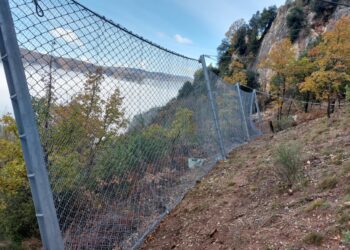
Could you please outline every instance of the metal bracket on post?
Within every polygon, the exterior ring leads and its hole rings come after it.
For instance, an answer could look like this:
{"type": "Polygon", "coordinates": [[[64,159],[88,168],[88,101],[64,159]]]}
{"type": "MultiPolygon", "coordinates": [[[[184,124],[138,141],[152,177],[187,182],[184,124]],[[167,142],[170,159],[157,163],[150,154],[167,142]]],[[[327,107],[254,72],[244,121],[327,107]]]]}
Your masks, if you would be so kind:
{"type": "Polygon", "coordinates": [[[258,115],[259,124],[259,128],[261,131],[262,127],[262,119],[261,115],[258,101],[257,97],[256,90],[253,91],[253,96],[255,103],[256,110],[258,115]]]}
{"type": "Polygon", "coordinates": [[[214,123],[218,139],[219,143],[220,151],[221,151],[222,159],[224,160],[226,159],[226,155],[224,147],[223,142],[221,131],[219,123],[219,119],[217,113],[216,107],[215,105],[211,87],[208,71],[206,64],[205,57],[204,55],[201,55],[200,60],[201,63],[203,68],[204,78],[205,76],[206,85],[208,93],[209,100],[211,105],[212,113],[213,113],[214,123]]]}
{"type": "Polygon", "coordinates": [[[240,105],[241,113],[244,125],[244,126],[246,133],[247,141],[251,140],[250,139],[249,131],[246,117],[244,111],[244,110],[241,94],[240,85],[241,84],[237,83],[237,91],[240,105]]]}
{"type": "Polygon", "coordinates": [[[31,99],[25,75],[15,31],[10,6],[8,0],[0,0],[0,54],[7,60],[3,60],[3,65],[6,77],[20,139],[28,177],[29,181],[40,231],[42,241],[44,249],[55,250],[59,250],[64,249],[62,236],[60,231],[52,194],[45,163],[43,150],[35,120],[35,115],[32,106],[31,99]]]}

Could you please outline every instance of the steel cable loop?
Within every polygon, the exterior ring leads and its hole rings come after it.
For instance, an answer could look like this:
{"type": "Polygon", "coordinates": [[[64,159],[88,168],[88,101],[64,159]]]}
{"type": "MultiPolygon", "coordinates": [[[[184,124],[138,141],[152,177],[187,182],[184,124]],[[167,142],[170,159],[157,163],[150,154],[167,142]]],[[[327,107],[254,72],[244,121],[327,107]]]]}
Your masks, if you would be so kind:
{"type": "Polygon", "coordinates": [[[35,8],[36,12],[39,17],[43,17],[44,16],[44,12],[41,6],[40,6],[38,1],[40,0],[33,0],[34,5],[35,3],[35,8]]]}

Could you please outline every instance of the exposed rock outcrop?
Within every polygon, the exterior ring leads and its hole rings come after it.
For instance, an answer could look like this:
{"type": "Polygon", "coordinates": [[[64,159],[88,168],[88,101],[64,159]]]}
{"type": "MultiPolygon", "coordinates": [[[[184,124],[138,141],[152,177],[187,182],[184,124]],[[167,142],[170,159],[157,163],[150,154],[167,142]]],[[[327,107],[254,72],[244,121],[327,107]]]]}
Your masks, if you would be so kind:
{"type": "MultiPolygon", "coordinates": [[[[257,56],[251,67],[251,69],[258,72],[260,84],[263,90],[268,91],[270,88],[269,83],[273,74],[272,70],[258,68],[258,66],[268,55],[271,50],[276,44],[284,39],[289,37],[289,30],[287,26],[287,17],[290,6],[286,5],[279,8],[278,13],[270,29],[263,40],[257,56]]],[[[300,32],[299,39],[294,43],[295,51],[297,52],[297,56],[306,51],[307,47],[313,42],[322,34],[333,27],[336,21],[342,17],[348,15],[350,16],[350,8],[343,6],[338,6],[335,11],[326,22],[319,18],[315,18],[315,13],[311,11],[310,7],[306,6],[304,10],[307,22],[307,26],[300,32]]]]}

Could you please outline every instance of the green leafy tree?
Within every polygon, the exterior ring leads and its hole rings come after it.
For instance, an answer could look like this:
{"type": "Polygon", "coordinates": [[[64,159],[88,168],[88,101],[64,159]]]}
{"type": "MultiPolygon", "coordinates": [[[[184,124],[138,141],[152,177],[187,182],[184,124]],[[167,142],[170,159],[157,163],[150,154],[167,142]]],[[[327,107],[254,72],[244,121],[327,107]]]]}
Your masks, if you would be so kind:
{"type": "Polygon", "coordinates": [[[101,85],[104,79],[102,70],[99,67],[95,72],[91,72],[86,75],[87,80],[84,84],[84,90],[75,97],[71,102],[66,105],[56,105],[52,114],[54,122],[51,127],[51,140],[49,144],[52,146],[51,151],[54,157],[54,163],[62,163],[63,173],[69,169],[73,172],[72,163],[76,166],[84,166],[89,169],[94,165],[96,155],[103,146],[104,142],[109,138],[118,134],[118,131],[126,126],[126,121],[124,118],[124,112],[121,107],[123,99],[120,95],[118,87],[112,92],[108,98],[103,98],[101,92],[101,85]],[[78,163],[71,160],[67,161],[70,157],[74,158],[78,163]],[[61,142],[58,147],[57,141],[61,142]]]}
{"type": "Polygon", "coordinates": [[[184,156],[189,156],[190,149],[193,144],[194,146],[195,140],[195,134],[196,130],[194,118],[194,112],[186,108],[182,108],[177,110],[175,117],[168,132],[169,143],[170,147],[170,153],[172,160],[172,164],[178,167],[174,160],[178,153],[184,156]]]}
{"type": "Polygon", "coordinates": [[[34,208],[31,197],[29,183],[27,177],[23,156],[16,126],[14,119],[9,115],[4,115],[0,120],[0,125],[2,128],[2,132],[0,136],[0,234],[4,235],[7,238],[16,242],[20,242],[21,240],[35,236],[38,237],[38,228],[36,220],[34,208]]]}
{"type": "MultiPolygon", "coordinates": [[[[194,92],[196,96],[201,95],[207,95],[207,93],[208,93],[205,79],[203,70],[201,69],[200,69],[196,71],[194,75],[193,86],[193,94],[194,92]]],[[[211,65],[208,66],[208,71],[212,72],[217,75],[219,74],[219,69],[216,68],[211,65]]],[[[211,81],[211,89],[214,90],[216,89],[216,83],[215,81],[211,81]]]]}
{"type": "Polygon", "coordinates": [[[261,35],[261,40],[262,40],[270,28],[277,15],[277,7],[274,5],[267,8],[264,8],[261,14],[259,25],[259,27],[261,35]]]}
{"type": "Polygon", "coordinates": [[[191,82],[188,81],[187,80],[179,91],[178,94],[177,99],[182,99],[187,97],[193,92],[194,88],[191,82]]]}
{"type": "Polygon", "coordinates": [[[323,16],[325,22],[334,11],[335,10],[337,5],[336,4],[340,1],[338,0],[330,0],[327,2],[325,1],[316,0],[312,0],[311,4],[312,10],[316,13],[316,17],[320,17],[323,16]],[[330,3],[328,2],[334,2],[332,3],[334,4],[330,3]]]}
{"type": "Polygon", "coordinates": [[[248,25],[244,25],[238,30],[234,38],[233,39],[233,44],[232,44],[235,51],[238,55],[242,56],[246,55],[247,49],[247,43],[246,39],[248,31],[247,26],[248,25]]]}
{"type": "Polygon", "coordinates": [[[233,51],[231,47],[231,45],[228,39],[226,38],[224,39],[223,39],[220,45],[219,45],[217,49],[218,57],[218,64],[221,77],[227,74],[229,70],[229,66],[231,58],[233,51]]]}
{"type": "Polygon", "coordinates": [[[305,27],[305,23],[306,21],[304,12],[302,8],[300,7],[293,7],[289,12],[287,16],[287,25],[289,29],[290,37],[291,41],[293,42],[297,40],[299,36],[299,34],[303,27],[305,27]]]}

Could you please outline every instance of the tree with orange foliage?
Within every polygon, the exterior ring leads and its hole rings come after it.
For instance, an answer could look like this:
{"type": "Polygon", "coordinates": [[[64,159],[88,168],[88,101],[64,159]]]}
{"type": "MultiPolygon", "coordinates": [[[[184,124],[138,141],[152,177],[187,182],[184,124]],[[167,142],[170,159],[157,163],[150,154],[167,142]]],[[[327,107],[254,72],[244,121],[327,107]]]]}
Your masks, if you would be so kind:
{"type": "Polygon", "coordinates": [[[300,91],[305,92],[309,91],[315,94],[319,99],[327,101],[327,114],[329,118],[333,111],[336,100],[340,98],[341,93],[346,84],[350,82],[350,17],[346,16],[337,21],[333,29],[324,34],[320,43],[315,47],[309,51],[309,56],[317,68],[310,76],[306,77],[304,82],[300,86],[300,91]]]}
{"type": "Polygon", "coordinates": [[[227,82],[235,84],[236,83],[240,83],[244,85],[246,85],[248,81],[247,79],[247,75],[244,64],[242,63],[237,59],[236,59],[232,61],[229,67],[230,71],[230,75],[229,76],[225,76],[224,79],[227,82]]]}
{"type": "Polygon", "coordinates": [[[285,97],[287,91],[291,86],[293,82],[292,78],[293,76],[293,69],[296,62],[296,54],[292,45],[291,41],[288,39],[284,39],[273,47],[268,56],[258,67],[272,70],[274,73],[273,79],[276,80],[271,82],[271,92],[278,97],[277,103],[278,109],[278,119],[281,119],[285,97]]]}

